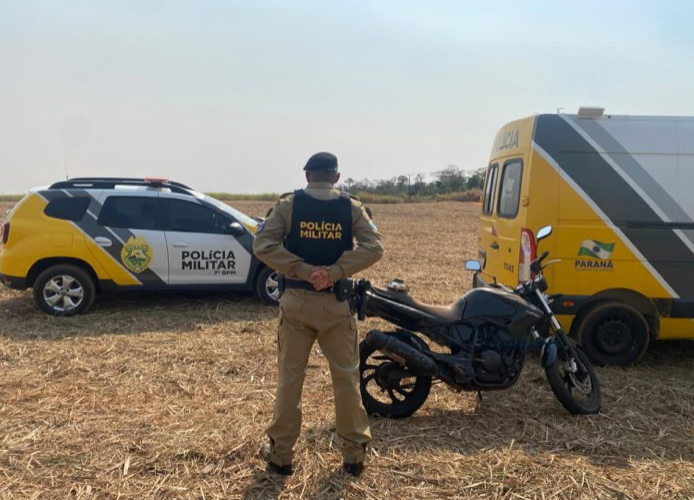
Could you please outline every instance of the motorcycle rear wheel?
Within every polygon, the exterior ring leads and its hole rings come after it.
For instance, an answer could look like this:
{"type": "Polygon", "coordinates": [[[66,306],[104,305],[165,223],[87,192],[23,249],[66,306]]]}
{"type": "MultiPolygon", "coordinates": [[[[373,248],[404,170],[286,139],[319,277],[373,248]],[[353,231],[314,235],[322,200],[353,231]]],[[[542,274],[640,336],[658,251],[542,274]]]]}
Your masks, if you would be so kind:
{"type": "Polygon", "coordinates": [[[567,350],[561,349],[554,364],[545,368],[547,378],[553,392],[562,405],[572,414],[577,415],[597,414],[600,410],[601,404],[601,393],[598,379],[593,367],[580,346],[571,341],[577,356],[575,357],[567,350]],[[576,367],[575,372],[571,368],[572,360],[576,367]]]}
{"type": "MultiPolygon", "coordinates": [[[[393,418],[403,418],[411,416],[421,407],[426,400],[431,389],[432,377],[419,375],[391,360],[363,341],[360,344],[360,389],[364,406],[369,415],[393,418]]],[[[400,340],[422,349],[427,349],[427,344],[415,335],[408,332],[396,332],[392,334],[400,340]]]]}

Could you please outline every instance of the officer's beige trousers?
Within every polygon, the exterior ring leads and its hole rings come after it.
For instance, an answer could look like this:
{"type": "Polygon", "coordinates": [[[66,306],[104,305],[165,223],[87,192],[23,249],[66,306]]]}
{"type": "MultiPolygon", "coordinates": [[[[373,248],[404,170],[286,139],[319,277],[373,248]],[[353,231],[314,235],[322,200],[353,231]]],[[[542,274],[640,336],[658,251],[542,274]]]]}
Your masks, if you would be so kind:
{"type": "Polygon", "coordinates": [[[271,460],[279,465],[292,463],[293,449],[300,433],[301,423],[301,397],[309,356],[316,339],[329,363],[332,378],[335,404],[337,433],[341,437],[343,460],[350,463],[363,462],[365,455],[366,445],[371,439],[368,417],[362,404],[359,388],[359,358],[356,321],[350,312],[348,302],[338,302],[332,294],[290,289],[283,294],[281,299],[278,335],[278,384],[273,419],[267,430],[272,445],[271,460]]]}

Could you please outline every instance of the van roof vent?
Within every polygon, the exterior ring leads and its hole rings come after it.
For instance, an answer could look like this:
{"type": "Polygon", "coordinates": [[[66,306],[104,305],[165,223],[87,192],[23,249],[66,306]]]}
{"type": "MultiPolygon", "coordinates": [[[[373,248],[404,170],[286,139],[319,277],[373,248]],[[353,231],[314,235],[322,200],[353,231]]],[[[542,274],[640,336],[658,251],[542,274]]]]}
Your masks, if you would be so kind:
{"type": "Polygon", "coordinates": [[[588,119],[595,119],[602,118],[604,114],[605,108],[599,107],[593,107],[581,106],[578,111],[578,117],[588,119]]]}

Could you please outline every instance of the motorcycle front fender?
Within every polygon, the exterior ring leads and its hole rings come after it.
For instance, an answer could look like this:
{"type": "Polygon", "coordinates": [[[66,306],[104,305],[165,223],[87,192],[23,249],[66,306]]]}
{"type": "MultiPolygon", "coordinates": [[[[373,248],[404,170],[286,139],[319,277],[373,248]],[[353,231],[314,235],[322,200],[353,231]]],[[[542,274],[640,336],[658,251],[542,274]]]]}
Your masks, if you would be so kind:
{"type": "Polygon", "coordinates": [[[543,345],[541,353],[541,366],[544,368],[551,367],[556,362],[558,349],[555,342],[551,339],[547,339],[547,340],[543,345]]]}

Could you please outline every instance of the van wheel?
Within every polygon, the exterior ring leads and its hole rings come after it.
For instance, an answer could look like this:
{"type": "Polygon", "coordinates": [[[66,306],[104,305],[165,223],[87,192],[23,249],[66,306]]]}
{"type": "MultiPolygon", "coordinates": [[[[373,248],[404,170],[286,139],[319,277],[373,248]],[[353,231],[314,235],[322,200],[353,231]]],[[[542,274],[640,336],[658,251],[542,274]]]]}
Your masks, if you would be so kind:
{"type": "Polygon", "coordinates": [[[256,281],[255,288],[256,293],[260,300],[266,304],[278,306],[279,302],[278,273],[274,270],[268,267],[264,267],[258,274],[256,281]]]}
{"type": "Polygon", "coordinates": [[[53,266],[42,272],[35,281],[33,287],[33,295],[35,303],[46,313],[57,316],[70,316],[84,312],[93,304],[95,297],[95,285],[93,280],[86,271],[76,266],[66,264],[53,266]]]}
{"type": "Polygon", "coordinates": [[[645,353],[649,343],[649,328],[644,316],[638,311],[630,306],[620,302],[602,302],[579,314],[578,321],[575,331],[576,338],[583,348],[590,361],[599,366],[612,365],[626,366],[636,363],[645,353]]]}

